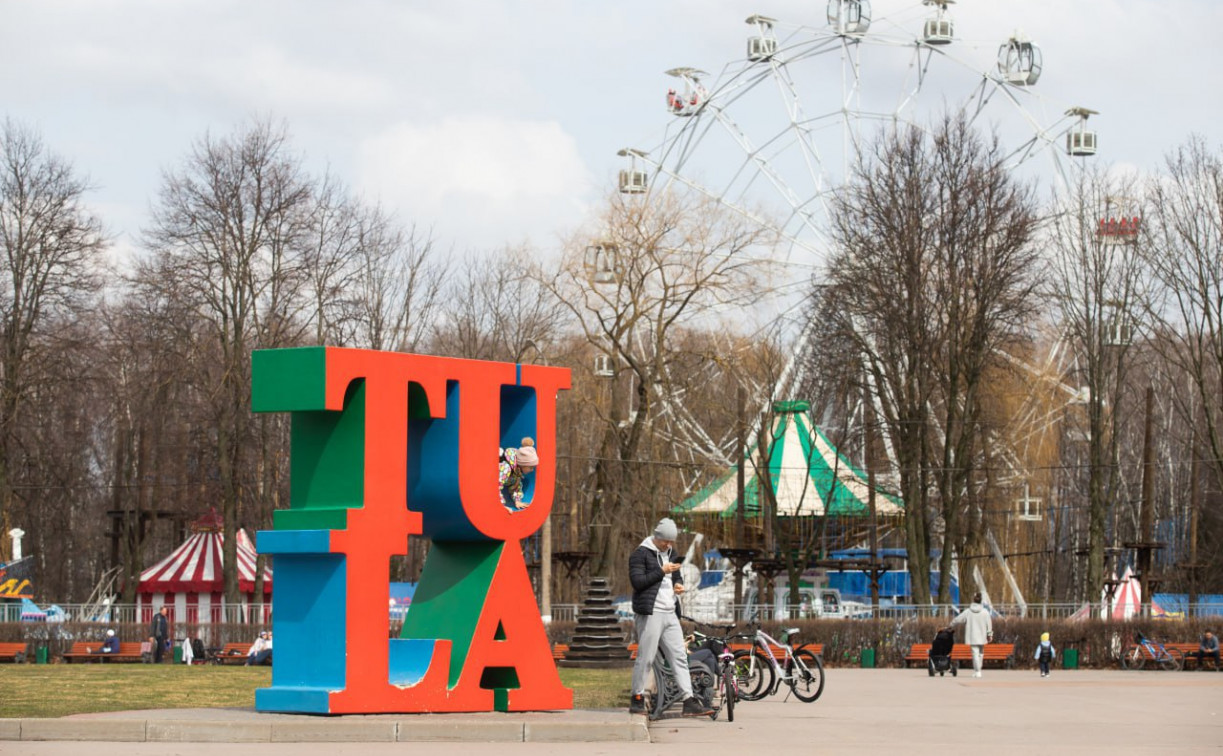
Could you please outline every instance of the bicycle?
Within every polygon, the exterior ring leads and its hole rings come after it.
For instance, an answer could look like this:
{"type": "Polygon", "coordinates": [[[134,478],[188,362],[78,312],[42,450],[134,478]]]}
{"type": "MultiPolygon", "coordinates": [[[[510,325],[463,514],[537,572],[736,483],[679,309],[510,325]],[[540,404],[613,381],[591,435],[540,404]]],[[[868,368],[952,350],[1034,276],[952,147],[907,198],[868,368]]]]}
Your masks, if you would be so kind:
{"type": "Polygon", "coordinates": [[[751,636],[741,636],[752,640],[753,649],[736,651],[734,655],[735,676],[738,687],[738,697],[748,701],[759,700],[778,691],[782,683],[787,684],[797,699],[806,702],[814,702],[822,694],[825,678],[822,662],[819,656],[806,646],[793,647],[798,628],[790,628],[783,631],[781,641],[776,640],[763,631],[757,622],[753,622],[754,632],[751,636]],[[780,661],[773,651],[773,647],[780,647],[784,653],[780,661]]]}
{"type": "Polygon", "coordinates": [[[1146,638],[1142,633],[1137,632],[1134,643],[1127,646],[1121,653],[1120,662],[1123,669],[1141,670],[1148,658],[1160,665],[1164,670],[1180,670],[1183,665],[1183,653],[1177,648],[1168,649],[1161,643],[1146,638]]]}
{"type": "MultiPolygon", "coordinates": [[[[728,721],[733,721],[734,705],[737,699],[737,686],[733,678],[731,661],[733,657],[723,639],[695,631],[689,642],[694,638],[719,645],[719,650],[710,649],[717,659],[716,669],[709,669],[704,663],[693,663],[690,655],[688,667],[693,695],[712,710],[710,718],[715,721],[722,710],[726,709],[728,721]]],[[[660,719],[670,707],[682,700],[683,695],[670,664],[661,652],[656,655],[652,666],[654,675],[654,690],[646,706],[650,720],[660,719]]],[[[734,626],[724,626],[698,622],[688,617],[680,617],[696,624],[729,632],[734,626]]]]}
{"type": "Polygon", "coordinates": [[[717,659],[716,680],[715,678],[717,700],[712,702],[715,710],[711,718],[716,719],[720,710],[725,709],[728,721],[733,722],[735,705],[740,697],[738,690],[739,686],[734,671],[734,656],[729,646],[729,641],[736,625],[732,624],[728,625],[700,622],[688,617],[682,617],[696,625],[722,631],[722,636],[710,635],[695,629],[689,639],[689,643],[694,643],[713,653],[717,659]]]}

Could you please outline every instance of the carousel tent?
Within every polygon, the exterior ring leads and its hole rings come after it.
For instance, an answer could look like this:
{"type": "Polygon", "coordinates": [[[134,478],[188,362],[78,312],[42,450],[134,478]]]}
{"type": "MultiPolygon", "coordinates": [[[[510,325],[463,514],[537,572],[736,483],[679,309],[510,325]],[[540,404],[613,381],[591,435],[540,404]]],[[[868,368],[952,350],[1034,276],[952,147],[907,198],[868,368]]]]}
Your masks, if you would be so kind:
{"type": "MultiPolygon", "coordinates": [[[[1102,589],[1100,606],[1106,607],[1108,617],[1117,620],[1127,620],[1141,615],[1142,602],[1140,581],[1134,574],[1131,568],[1127,566],[1120,577],[1110,605],[1107,592],[1102,589]]],[[[1068,618],[1072,621],[1081,621],[1091,618],[1093,611],[1093,605],[1085,602],[1081,608],[1068,618]]],[[[1168,614],[1158,602],[1151,600],[1151,612],[1152,618],[1168,618],[1168,614]]]]}
{"type": "MultiPolygon", "coordinates": [[[[172,621],[197,622],[220,622],[224,620],[223,536],[221,518],[212,510],[192,525],[192,535],[165,558],[141,573],[137,596],[137,609],[142,622],[151,621],[152,615],[162,604],[170,607],[172,621]]],[[[239,589],[242,595],[241,616],[248,618],[252,605],[263,604],[265,613],[269,612],[273,577],[271,568],[265,568],[262,601],[255,597],[256,560],[257,556],[250,539],[243,530],[238,530],[236,547],[239,589]]]]}
{"type": "MultiPolygon", "coordinates": [[[[1142,597],[1140,580],[1136,577],[1131,569],[1127,566],[1122,575],[1113,600],[1111,615],[1113,619],[1127,620],[1141,614],[1142,597]]],[[[1167,615],[1162,607],[1152,600],[1151,605],[1151,616],[1157,618],[1167,615]]]]}
{"type": "MultiPolygon", "coordinates": [[[[775,402],[771,453],[762,454],[759,442],[748,448],[745,492],[745,512],[748,517],[761,515],[760,496],[762,472],[767,464],[769,482],[773,488],[779,516],[841,516],[856,517],[869,515],[867,477],[835,448],[811,419],[807,401],[775,402]]],[[[675,513],[693,515],[711,515],[728,518],[735,515],[737,500],[737,469],[732,467],[712,483],[674,508],[675,513]]],[[[903,513],[902,501],[894,495],[876,491],[876,513],[881,516],[895,516],[903,513]]]]}

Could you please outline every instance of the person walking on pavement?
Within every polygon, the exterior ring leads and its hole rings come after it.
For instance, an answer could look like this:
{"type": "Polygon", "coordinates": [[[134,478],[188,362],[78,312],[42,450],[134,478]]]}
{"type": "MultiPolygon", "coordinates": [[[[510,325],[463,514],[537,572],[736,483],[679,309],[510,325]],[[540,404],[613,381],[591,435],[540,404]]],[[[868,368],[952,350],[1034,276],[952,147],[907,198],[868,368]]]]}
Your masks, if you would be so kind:
{"type": "Polygon", "coordinates": [[[1039,662],[1040,674],[1042,678],[1048,677],[1050,673],[1050,667],[1052,660],[1056,657],[1056,652],[1050,640],[1050,635],[1047,631],[1041,634],[1040,641],[1036,648],[1034,659],[1039,662]]]}
{"type": "Polygon", "coordinates": [[[647,676],[651,671],[656,654],[661,650],[670,665],[682,694],[684,716],[707,716],[713,711],[696,698],[693,693],[677,599],[684,590],[679,564],[671,560],[678,532],[675,522],[664,517],[657,525],[652,535],[645,539],[629,558],[629,577],[633,589],[632,600],[638,646],[637,656],[632,675],[630,713],[645,713],[644,696],[647,676]]]}
{"type": "Polygon", "coordinates": [[[982,677],[982,665],[984,645],[992,641],[992,621],[989,610],[981,605],[982,597],[980,593],[976,593],[969,608],[961,612],[952,622],[952,626],[962,624],[966,626],[965,641],[971,649],[974,671],[973,677],[978,678],[982,677]]]}
{"type": "Polygon", "coordinates": [[[162,606],[157,614],[154,615],[152,623],[152,635],[154,642],[154,663],[161,663],[163,654],[169,634],[168,619],[168,607],[162,606]]]}

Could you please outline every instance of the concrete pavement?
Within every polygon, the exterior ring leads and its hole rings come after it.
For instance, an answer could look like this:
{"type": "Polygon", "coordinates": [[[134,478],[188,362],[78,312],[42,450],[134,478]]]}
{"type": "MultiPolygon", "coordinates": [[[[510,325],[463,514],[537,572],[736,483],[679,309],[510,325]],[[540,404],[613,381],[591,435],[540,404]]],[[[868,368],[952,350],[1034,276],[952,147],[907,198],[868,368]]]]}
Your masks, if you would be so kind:
{"type": "MultiPolygon", "coordinates": [[[[774,753],[944,754],[970,746],[988,754],[1168,754],[1223,753],[1223,674],[1212,672],[1056,671],[1046,680],[1033,671],[986,671],[984,678],[928,678],[924,670],[832,669],[822,698],[813,704],[784,699],[784,692],[770,700],[741,704],[734,722],[671,718],[650,724],[650,742],[614,740],[596,728],[598,722],[645,724],[621,712],[593,712],[365,717],[307,717],[301,726],[319,728],[320,736],[337,740],[385,730],[385,722],[395,722],[400,741],[413,733],[466,742],[416,742],[413,752],[466,756],[574,754],[577,747],[583,756],[602,754],[726,754],[770,756],[774,753]],[[537,742],[546,726],[567,725],[569,732],[553,729],[550,735],[596,742],[537,742]]],[[[0,753],[39,756],[78,756],[86,746],[91,756],[145,756],[225,754],[336,756],[401,753],[403,746],[393,742],[275,743],[271,721],[257,743],[165,743],[183,722],[228,721],[234,739],[269,716],[246,710],[191,710],[93,715],[87,719],[119,723],[140,715],[162,742],[66,742],[0,741],[0,753]]],[[[11,733],[11,720],[0,720],[0,739],[11,733]]],[[[80,723],[85,716],[43,721],[80,723]]]]}
{"type": "Polygon", "coordinates": [[[6,741],[21,741],[23,747],[35,741],[68,741],[142,743],[284,743],[525,742],[648,742],[647,724],[642,716],[631,716],[625,711],[588,711],[414,715],[325,716],[259,713],[251,709],[171,709],[87,714],[48,719],[0,719],[0,753],[5,752],[6,741]]]}

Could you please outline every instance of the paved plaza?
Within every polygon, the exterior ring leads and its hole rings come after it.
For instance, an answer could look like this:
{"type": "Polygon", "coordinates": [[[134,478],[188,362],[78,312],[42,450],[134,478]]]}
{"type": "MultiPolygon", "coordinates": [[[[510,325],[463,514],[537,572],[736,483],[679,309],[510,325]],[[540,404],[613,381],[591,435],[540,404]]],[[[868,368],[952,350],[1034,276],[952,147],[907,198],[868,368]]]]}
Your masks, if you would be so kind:
{"type": "MultiPolygon", "coordinates": [[[[640,720],[621,712],[576,712],[517,715],[441,715],[409,717],[296,717],[294,727],[308,739],[330,739],[337,743],[171,742],[166,723],[231,721],[230,739],[275,739],[250,733],[270,716],[243,710],[129,712],[41,721],[49,734],[57,724],[144,721],[150,734],[161,721],[162,742],[44,742],[0,740],[0,754],[76,756],[86,750],[92,756],[147,756],[222,754],[337,756],[412,752],[478,756],[498,754],[740,754],[773,756],[760,748],[779,749],[786,753],[943,754],[970,746],[988,754],[1223,753],[1223,674],[1214,672],[1059,671],[1044,680],[1034,671],[986,671],[984,677],[929,678],[923,670],[880,670],[830,669],[823,698],[810,705],[780,695],[770,700],[741,704],[734,723],[704,719],[669,719],[650,723],[648,742],[634,742],[640,720]],[[352,742],[357,739],[387,740],[387,722],[399,722],[399,741],[428,733],[452,742],[352,742]],[[370,737],[361,723],[378,725],[380,737],[370,737]]],[[[87,729],[68,730],[75,737],[88,737],[87,729]]],[[[284,724],[281,737],[295,730],[284,724]]]]}

